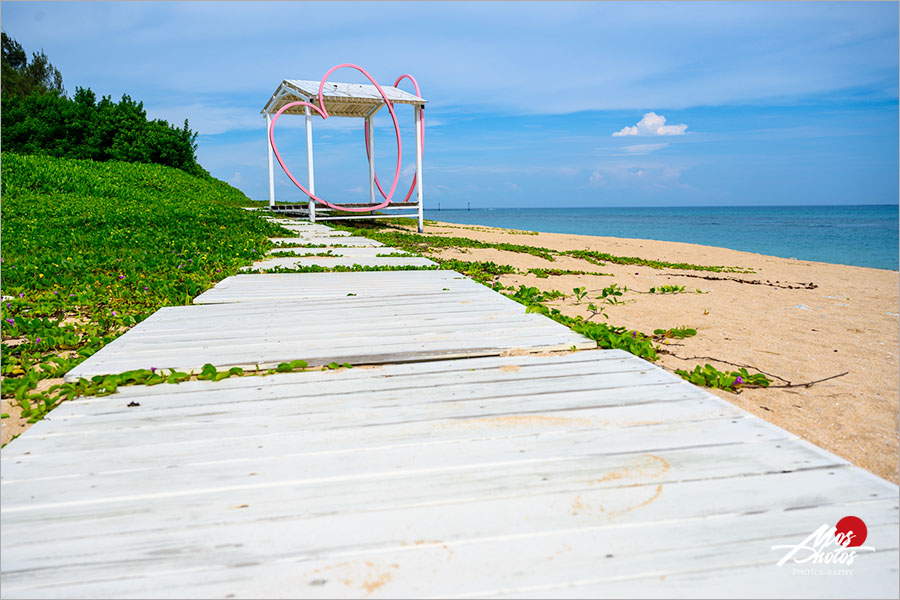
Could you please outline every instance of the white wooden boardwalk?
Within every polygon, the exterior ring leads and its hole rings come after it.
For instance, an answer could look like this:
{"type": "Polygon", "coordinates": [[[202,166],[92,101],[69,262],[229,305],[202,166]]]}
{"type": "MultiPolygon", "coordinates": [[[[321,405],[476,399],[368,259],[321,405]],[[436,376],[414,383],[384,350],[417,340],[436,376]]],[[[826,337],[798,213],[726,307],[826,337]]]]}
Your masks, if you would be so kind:
{"type": "MultiPolygon", "coordinates": [[[[312,365],[338,363],[364,364],[418,361],[430,359],[494,355],[514,351],[541,351],[595,348],[597,344],[540,315],[526,313],[525,307],[473,281],[463,285],[454,285],[462,276],[448,270],[442,278],[429,277],[416,287],[425,293],[415,294],[410,287],[389,287],[379,298],[370,295],[369,283],[380,278],[380,272],[262,275],[252,280],[257,293],[271,298],[283,293],[283,281],[292,281],[299,291],[311,286],[324,293],[315,298],[291,298],[162,308],[69,372],[66,380],[154,367],[199,372],[205,362],[221,367],[266,368],[291,360],[304,359],[312,365]],[[337,279],[326,275],[346,275],[337,279]]],[[[405,274],[409,277],[389,277],[385,281],[412,281],[429,271],[399,271],[384,274],[405,274]]],[[[239,287],[241,278],[253,275],[238,275],[219,283],[231,289],[239,287]]]]}
{"type": "Polygon", "coordinates": [[[118,395],[67,402],[4,451],[2,481],[3,597],[535,597],[699,597],[897,597],[897,488],[639,359],[619,351],[587,351],[567,355],[495,357],[161,386],[125,388],[118,395]],[[798,543],[822,523],[833,523],[850,513],[866,520],[874,552],[858,555],[850,576],[800,575],[775,564],[784,554],[771,546],[798,543]]]}
{"type": "Polygon", "coordinates": [[[589,348],[594,344],[451,271],[243,275],[228,278],[187,306],[161,310],[83,363],[70,376],[148,367],[248,364],[297,359],[381,364],[366,367],[127,388],[112,396],[66,402],[3,450],[0,459],[0,598],[531,597],[896,598],[898,594],[898,488],[630,354],[611,349],[534,354],[541,349],[589,348]],[[771,546],[799,544],[818,528],[852,514],[864,520],[869,535],[852,565],[776,563],[787,553],[771,546]]]}

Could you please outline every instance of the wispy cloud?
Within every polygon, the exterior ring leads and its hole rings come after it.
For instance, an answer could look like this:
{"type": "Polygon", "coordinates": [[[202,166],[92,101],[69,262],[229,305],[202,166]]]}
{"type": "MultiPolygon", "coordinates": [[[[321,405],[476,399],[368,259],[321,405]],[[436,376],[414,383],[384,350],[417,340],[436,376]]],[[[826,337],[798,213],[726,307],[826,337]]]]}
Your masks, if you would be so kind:
{"type": "Polygon", "coordinates": [[[624,147],[625,155],[645,155],[667,147],[671,144],[667,143],[658,143],[656,144],[642,144],[632,145],[624,147]]]}
{"type": "Polygon", "coordinates": [[[666,117],[659,115],[654,112],[650,112],[645,114],[641,120],[634,126],[627,126],[612,134],[614,136],[654,136],[677,135],[683,135],[688,127],[686,124],[670,125],[666,125],[666,117]]]}
{"type": "Polygon", "coordinates": [[[621,189],[655,189],[690,188],[680,180],[682,169],[666,165],[656,165],[630,164],[595,168],[588,179],[586,187],[607,187],[621,189]]]}
{"type": "MultiPolygon", "coordinates": [[[[384,3],[332,3],[236,2],[10,2],[3,5],[4,30],[30,50],[43,48],[64,74],[67,88],[86,84],[103,93],[129,93],[141,99],[207,94],[211,99],[247,95],[256,111],[283,78],[316,79],[342,57],[356,57],[381,83],[391,83],[400,74],[395,46],[381,41],[399,36],[417,50],[404,58],[402,71],[415,74],[429,102],[428,115],[453,107],[558,114],[578,111],[632,109],[646,105],[668,109],[791,98],[865,87],[880,98],[897,99],[897,3],[678,3],[661,8],[655,3],[516,3],[468,3],[458,6],[447,3],[390,4],[384,3]],[[296,61],[296,22],[330,22],[340,19],[342,31],[306,30],[303,65],[296,61]],[[534,102],[537,80],[553,101],[534,102]],[[495,33],[490,36],[473,35],[472,22],[495,33]],[[571,56],[586,56],[593,68],[585,69],[583,61],[570,61],[571,56]]],[[[341,70],[333,80],[363,81],[353,70],[341,70]]]]}

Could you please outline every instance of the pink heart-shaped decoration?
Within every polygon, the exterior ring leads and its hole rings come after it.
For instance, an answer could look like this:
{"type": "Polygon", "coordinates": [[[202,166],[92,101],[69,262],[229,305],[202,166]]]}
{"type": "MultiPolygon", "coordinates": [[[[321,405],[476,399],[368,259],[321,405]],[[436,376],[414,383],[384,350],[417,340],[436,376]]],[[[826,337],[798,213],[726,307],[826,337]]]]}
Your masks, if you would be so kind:
{"type": "Polygon", "coordinates": [[[318,95],[318,102],[321,108],[313,104],[303,101],[296,101],[287,104],[277,111],[272,119],[269,129],[269,139],[274,153],[278,162],[291,181],[308,196],[314,200],[333,209],[350,212],[367,212],[377,210],[385,207],[389,204],[396,189],[400,173],[402,154],[402,146],[399,126],[393,106],[380,86],[363,68],[354,64],[344,63],[336,66],[329,70],[321,80],[318,95]],[[274,139],[274,130],[277,120],[284,111],[294,106],[306,106],[316,111],[325,120],[329,116],[324,106],[323,89],[328,77],[335,71],[346,67],[354,68],[359,71],[374,85],[381,95],[391,115],[395,129],[397,144],[397,162],[392,186],[383,203],[376,206],[363,208],[355,207],[345,207],[331,203],[312,194],[293,176],[281,157],[274,139]]]}
{"type": "MultiPolygon", "coordinates": [[[[408,74],[404,74],[397,78],[392,87],[396,87],[404,78],[408,78],[413,84],[417,96],[421,97],[420,89],[418,84],[414,77],[408,74]]],[[[364,126],[366,152],[369,159],[369,136],[370,134],[368,121],[364,126]]],[[[410,188],[406,196],[402,202],[407,202],[415,189],[417,180],[417,172],[413,178],[410,188]]],[[[375,178],[375,183],[383,198],[387,197],[378,179],[376,173],[375,178]]],[[[421,127],[421,147],[424,151],[424,115],[423,113],[421,127]]]]}

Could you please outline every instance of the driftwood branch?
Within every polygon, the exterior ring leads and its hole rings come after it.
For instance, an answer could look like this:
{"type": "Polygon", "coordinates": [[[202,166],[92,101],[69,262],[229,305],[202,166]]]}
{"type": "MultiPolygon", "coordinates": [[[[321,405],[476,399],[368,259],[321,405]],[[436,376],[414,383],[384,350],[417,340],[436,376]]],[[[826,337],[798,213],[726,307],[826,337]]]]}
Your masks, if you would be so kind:
{"type": "Polygon", "coordinates": [[[731,281],[743,284],[760,285],[785,289],[816,289],[818,286],[812,282],[807,283],[785,284],[779,281],[773,282],[767,279],[766,281],[745,279],[733,277],[722,277],[706,275],[702,275],[682,273],[676,274],[666,274],[676,277],[689,277],[712,281],[716,280],[727,281],[731,281]]]}
{"type": "MultiPolygon", "coordinates": [[[[666,353],[680,360],[709,360],[744,368],[753,369],[769,377],[781,380],[787,383],[783,385],[772,385],[766,386],[750,384],[743,384],[741,389],[755,389],[759,388],[766,389],[782,389],[803,387],[808,388],[816,384],[848,375],[850,371],[808,382],[795,384],[779,376],[765,372],[751,365],[740,364],[727,361],[713,357],[704,356],[696,357],[680,357],[672,353],[666,353]]],[[[670,368],[664,365],[660,365],[665,369],[674,373],[675,369],[670,368]]],[[[740,389],[734,391],[734,393],[740,393],[740,389]]]]}
{"type": "MultiPolygon", "coordinates": [[[[810,387],[815,384],[819,383],[833,379],[847,375],[850,372],[846,372],[839,374],[817,380],[805,383],[794,384],[780,385],[771,385],[767,387],[771,388],[783,388],[810,387]]],[[[755,387],[753,386],[746,386],[749,387],[755,387]]]]}
{"type": "MultiPolygon", "coordinates": [[[[706,356],[681,357],[672,353],[667,353],[677,359],[686,361],[691,360],[709,360],[726,364],[737,367],[741,367],[754,370],[768,377],[777,379],[785,382],[789,385],[791,385],[790,381],[781,377],[764,371],[752,365],[731,362],[729,361],[714,357],[706,356]]],[[[768,386],[772,388],[777,386],[768,386]]]]}

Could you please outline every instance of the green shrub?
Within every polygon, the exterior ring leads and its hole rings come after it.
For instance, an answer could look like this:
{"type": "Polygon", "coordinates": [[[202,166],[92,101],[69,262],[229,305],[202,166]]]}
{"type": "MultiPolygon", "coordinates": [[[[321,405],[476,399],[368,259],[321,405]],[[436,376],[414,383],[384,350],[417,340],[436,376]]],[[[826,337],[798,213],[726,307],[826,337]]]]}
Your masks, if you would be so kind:
{"type": "Polygon", "coordinates": [[[142,104],[124,94],[117,104],[107,96],[98,101],[90,89],[77,88],[72,100],[60,94],[34,92],[26,96],[2,96],[2,150],[25,154],[35,154],[64,158],[151,163],[176,168],[201,177],[210,176],[196,161],[196,133],[190,130],[186,119],[182,128],[177,128],[162,120],[148,120],[142,104]]]}

